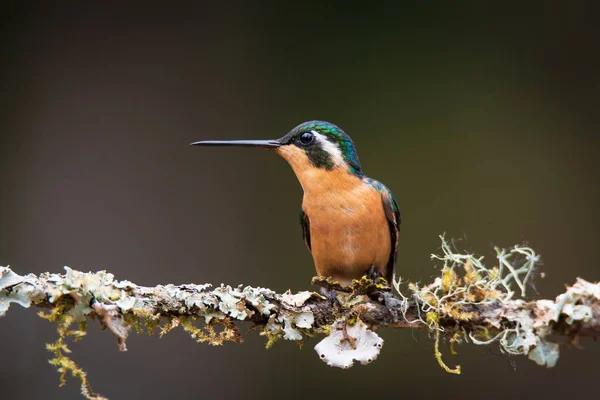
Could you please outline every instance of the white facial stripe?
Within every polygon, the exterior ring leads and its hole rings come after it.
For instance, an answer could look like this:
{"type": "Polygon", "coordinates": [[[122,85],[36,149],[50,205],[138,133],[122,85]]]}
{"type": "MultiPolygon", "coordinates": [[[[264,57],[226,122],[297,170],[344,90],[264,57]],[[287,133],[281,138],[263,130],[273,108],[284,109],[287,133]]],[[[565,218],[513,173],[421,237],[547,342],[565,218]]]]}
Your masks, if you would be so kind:
{"type": "Polygon", "coordinates": [[[338,146],[334,143],[328,140],[327,137],[321,134],[315,130],[310,131],[315,135],[315,138],[320,145],[325,151],[331,155],[334,164],[340,166],[345,163],[342,153],[338,146]]]}

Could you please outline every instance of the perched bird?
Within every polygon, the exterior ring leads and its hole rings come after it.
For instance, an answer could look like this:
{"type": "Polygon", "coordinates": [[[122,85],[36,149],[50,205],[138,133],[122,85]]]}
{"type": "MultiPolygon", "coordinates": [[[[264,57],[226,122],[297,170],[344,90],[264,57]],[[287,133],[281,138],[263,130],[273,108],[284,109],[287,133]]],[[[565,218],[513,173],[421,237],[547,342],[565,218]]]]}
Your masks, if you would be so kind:
{"type": "Polygon", "coordinates": [[[322,121],[309,121],[299,125],[280,139],[267,140],[202,141],[191,143],[200,146],[241,146],[265,148],[275,151],[290,164],[304,191],[300,216],[303,238],[313,258],[318,276],[330,277],[343,285],[349,285],[353,279],[357,279],[368,273],[371,277],[382,276],[391,282],[398,246],[400,215],[397,204],[390,190],[381,183],[365,176],[362,171],[353,142],[345,132],[334,124],[322,121]]]}

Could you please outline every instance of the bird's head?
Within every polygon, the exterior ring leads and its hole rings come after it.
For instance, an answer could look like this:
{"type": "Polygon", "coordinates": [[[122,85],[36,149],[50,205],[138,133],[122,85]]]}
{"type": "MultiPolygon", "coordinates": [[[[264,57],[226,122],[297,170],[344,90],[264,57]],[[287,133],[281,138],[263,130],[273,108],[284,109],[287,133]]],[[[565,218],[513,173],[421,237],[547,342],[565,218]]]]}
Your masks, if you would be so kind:
{"type": "Polygon", "coordinates": [[[340,169],[347,171],[355,175],[362,176],[361,168],[354,145],[350,137],[340,128],[332,123],[321,121],[311,121],[300,124],[279,140],[280,146],[276,151],[291,164],[295,171],[302,168],[318,168],[327,170],[340,169]]]}

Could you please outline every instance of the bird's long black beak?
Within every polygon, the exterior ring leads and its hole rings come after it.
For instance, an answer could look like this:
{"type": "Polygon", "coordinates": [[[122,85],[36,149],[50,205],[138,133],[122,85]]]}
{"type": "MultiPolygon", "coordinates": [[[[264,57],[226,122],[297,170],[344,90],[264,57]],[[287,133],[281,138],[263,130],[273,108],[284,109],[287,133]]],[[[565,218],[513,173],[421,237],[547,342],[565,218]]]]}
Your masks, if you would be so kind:
{"type": "Polygon", "coordinates": [[[208,141],[200,141],[191,143],[191,145],[206,146],[227,146],[250,147],[273,148],[281,147],[281,143],[277,140],[234,140],[226,141],[210,140],[208,141]]]}

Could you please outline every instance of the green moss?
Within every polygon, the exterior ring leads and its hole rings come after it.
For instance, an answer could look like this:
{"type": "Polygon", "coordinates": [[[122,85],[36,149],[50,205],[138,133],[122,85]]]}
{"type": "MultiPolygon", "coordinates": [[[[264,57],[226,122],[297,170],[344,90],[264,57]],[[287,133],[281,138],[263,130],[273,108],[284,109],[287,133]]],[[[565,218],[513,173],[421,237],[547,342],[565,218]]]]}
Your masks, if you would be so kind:
{"type": "Polygon", "coordinates": [[[447,293],[455,286],[461,283],[459,278],[455,271],[451,268],[445,267],[442,270],[442,290],[447,293]]]}
{"type": "Polygon", "coordinates": [[[171,321],[171,328],[167,330],[170,331],[177,326],[181,326],[197,343],[207,343],[214,346],[222,345],[225,341],[231,341],[237,343],[241,343],[243,339],[237,327],[229,317],[222,320],[214,320],[209,323],[199,327],[195,324],[199,321],[198,317],[191,317],[181,316],[179,317],[174,317],[171,321]]]}
{"type": "Polygon", "coordinates": [[[151,336],[154,332],[154,328],[155,330],[160,324],[160,319],[158,318],[148,318],[144,319],[144,325],[146,329],[147,334],[151,336]]]}
{"type": "Polygon", "coordinates": [[[437,327],[439,326],[439,315],[437,312],[431,311],[426,314],[426,321],[427,325],[437,327]]]}
{"type": "Polygon", "coordinates": [[[66,355],[71,352],[66,343],[66,338],[71,337],[76,341],[80,340],[85,334],[86,325],[85,321],[79,323],[79,329],[69,329],[74,322],[73,316],[68,313],[73,307],[73,299],[69,296],[61,296],[50,313],[41,312],[37,314],[41,317],[57,324],[57,332],[59,336],[56,342],[45,345],[47,349],[55,356],[48,362],[56,367],[60,373],[60,387],[66,385],[66,377],[69,373],[74,377],[80,380],[81,384],[81,392],[87,399],[96,400],[104,400],[105,398],[93,392],[86,375],[85,371],[76,364],[71,358],[66,355]]]}
{"type": "Polygon", "coordinates": [[[330,290],[335,290],[339,292],[352,293],[352,287],[345,286],[338,282],[339,281],[335,281],[330,277],[316,276],[312,278],[311,284],[323,287],[330,290]]]}
{"type": "Polygon", "coordinates": [[[125,313],[122,313],[123,318],[125,322],[125,323],[134,328],[135,332],[138,334],[143,334],[144,330],[143,331],[142,320],[140,317],[135,317],[137,316],[133,313],[129,312],[125,313]]]}
{"type": "Polygon", "coordinates": [[[439,346],[440,332],[436,330],[436,336],[434,348],[434,356],[438,362],[438,363],[446,372],[454,374],[461,374],[461,367],[462,366],[458,365],[453,369],[449,368],[444,362],[442,359],[442,355],[440,351],[439,350],[439,346]]]}
{"type": "Polygon", "coordinates": [[[275,343],[276,342],[283,337],[283,333],[269,333],[265,331],[262,333],[268,338],[267,342],[265,346],[266,349],[270,349],[275,343]]]}

